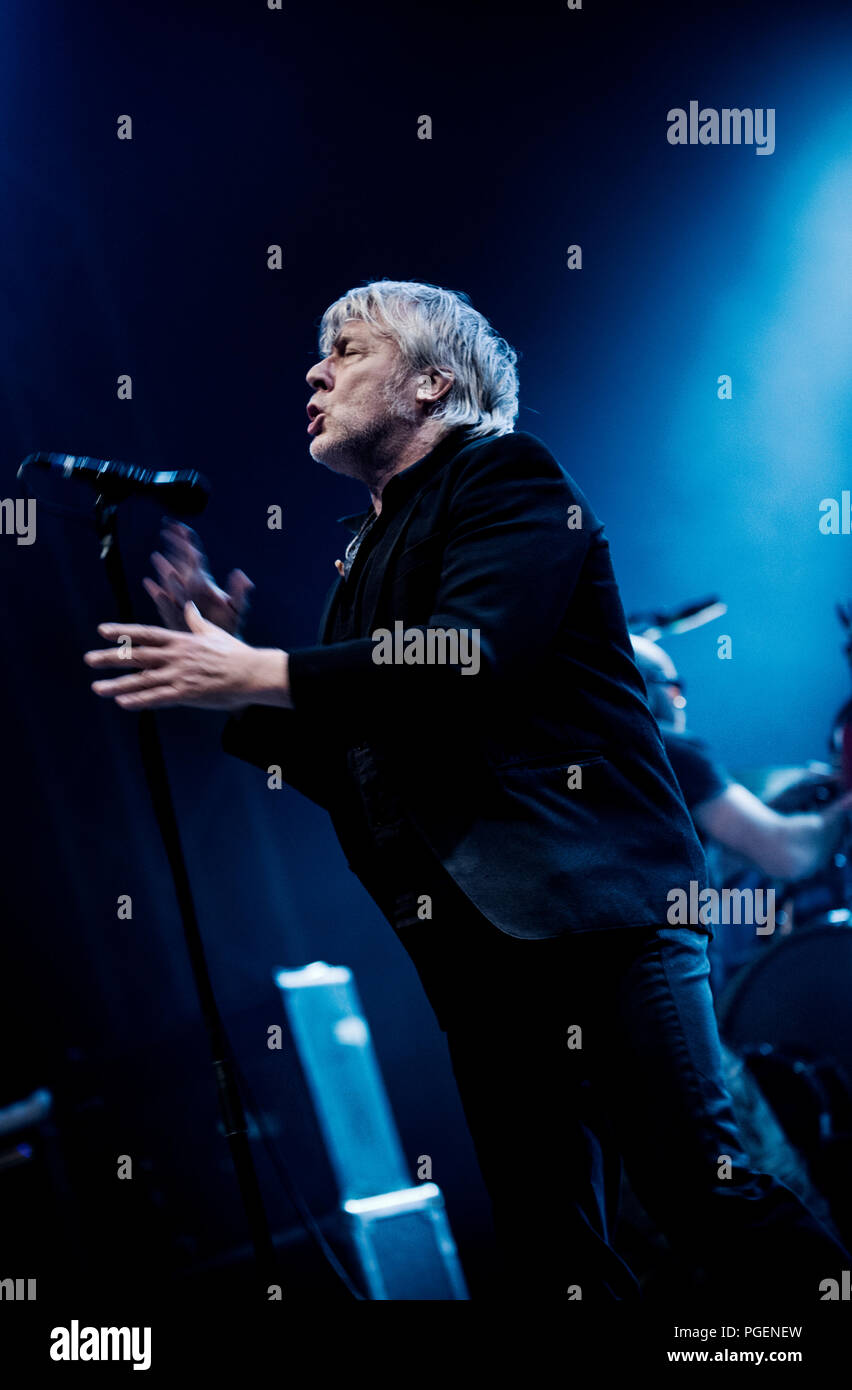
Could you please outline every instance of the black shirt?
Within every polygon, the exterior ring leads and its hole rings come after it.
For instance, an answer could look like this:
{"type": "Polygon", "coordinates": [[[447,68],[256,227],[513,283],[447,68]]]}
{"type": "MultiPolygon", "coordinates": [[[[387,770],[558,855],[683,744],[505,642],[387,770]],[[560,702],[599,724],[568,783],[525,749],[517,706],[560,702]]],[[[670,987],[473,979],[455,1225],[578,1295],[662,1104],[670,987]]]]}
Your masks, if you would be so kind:
{"type": "MultiPolygon", "coordinates": [[[[346,751],[348,817],[353,857],[370,892],[392,921],[396,921],[403,907],[417,895],[413,886],[423,874],[423,860],[432,856],[408,819],[394,788],[392,773],[376,750],[365,738],[346,751]]],[[[346,549],[328,641],[332,643],[344,642],[362,635],[362,611],[365,586],[373,551],[384,530],[391,509],[384,507],[378,515],[372,507],[365,513],[340,520],[354,534],[346,549]]],[[[395,495],[393,478],[384,491],[395,495]]]]}
{"type": "MultiPolygon", "coordinates": [[[[680,731],[667,724],[660,725],[666,752],[681,789],[687,807],[692,815],[697,807],[723,794],[732,781],[727,772],[713,760],[704,741],[685,731],[680,731]]],[[[696,826],[699,836],[703,837],[700,827],[696,826]]]]}

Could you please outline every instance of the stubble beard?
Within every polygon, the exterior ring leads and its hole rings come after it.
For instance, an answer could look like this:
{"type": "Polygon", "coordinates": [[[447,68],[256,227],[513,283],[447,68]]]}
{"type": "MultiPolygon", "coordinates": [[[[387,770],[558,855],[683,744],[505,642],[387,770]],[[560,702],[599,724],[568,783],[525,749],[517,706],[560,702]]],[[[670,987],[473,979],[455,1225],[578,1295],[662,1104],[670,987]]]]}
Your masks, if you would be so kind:
{"type": "Polygon", "coordinates": [[[369,486],[374,486],[394,469],[399,448],[406,426],[417,418],[402,405],[395,382],[386,382],[382,393],[383,401],[382,409],[367,420],[345,426],[336,418],[333,427],[336,435],[324,449],[322,445],[323,437],[322,433],[311,443],[310,452],[315,461],[335,472],[361,480],[369,486]]]}

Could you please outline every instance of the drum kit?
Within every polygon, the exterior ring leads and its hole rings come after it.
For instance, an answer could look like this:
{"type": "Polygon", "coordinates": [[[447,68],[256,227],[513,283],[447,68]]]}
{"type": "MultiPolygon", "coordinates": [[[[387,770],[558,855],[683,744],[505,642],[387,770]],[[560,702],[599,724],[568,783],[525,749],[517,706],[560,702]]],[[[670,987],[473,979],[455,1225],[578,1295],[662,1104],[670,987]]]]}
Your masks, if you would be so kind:
{"type": "MultiPolygon", "coordinates": [[[[727,981],[716,1002],[721,1038],[748,1073],[780,1125],[789,1147],[786,1157],[776,1148],[778,1160],[789,1163],[789,1149],[799,1155],[815,1190],[809,1205],[817,1208],[816,1193],[827,1203],[837,1233],[849,1244],[852,1240],[852,1195],[848,1177],[852,1158],[852,851],[849,833],[823,869],[805,880],[775,886],[780,930],[769,940],[752,939],[751,955],[727,981]]],[[[821,810],[845,790],[842,755],[837,765],[810,764],[803,768],[765,768],[750,788],[772,807],[783,814],[821,810]]],[[[851,706],[835,730],[841,755],[849,735],[851,706]]]]}
{"type": "MultiPolygon", "coordinates": [[[[828,864],[810,878],[792,883],[775,882],[778,930],[772,937],[751,937],[746,951],[727,975],[715,999],[728,1083],[751,1160],[795,1188],[848,1245],[852,1242],[852,1026],[852,816],[847,818],[847,835],[828,864]]],[[[852,699],[835,719],[831,742],[831,762],[761,769],[740,779],[769,806],[784,814],[822,810],[852,786],[852,699]]],[[[774,882],[726,850],[708,851],[712,879],[720,886],[734,887],[774,882]]],[[[852,663],[852,604],[837,606],[845,633],[845,650],[852,663]]],[[[653,639],[676,629],[658,614],[653,639]]],[[[690,608],[715,617],[710,600],[690,608]]]]}

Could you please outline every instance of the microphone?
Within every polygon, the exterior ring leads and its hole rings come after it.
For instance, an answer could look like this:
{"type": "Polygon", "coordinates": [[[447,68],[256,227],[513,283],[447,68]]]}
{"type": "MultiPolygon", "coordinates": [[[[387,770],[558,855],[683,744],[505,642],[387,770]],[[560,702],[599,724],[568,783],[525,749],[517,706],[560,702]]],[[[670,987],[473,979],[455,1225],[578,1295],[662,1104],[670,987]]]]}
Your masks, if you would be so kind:
{"type": "Polygon", "coordinates": [[[38,468],[88,485],[108,502],[117,503],[133,495],[143,496],[168,505],[170,510],[187,515],[199,514],[206,506],[210,492],[210,484],[204,476],[195,470],[155,471],[122,462],[61,453],[37,452],[28,455],[19,467],[17,478],[23,479],[28,468],[38,468]]]}
{"type": "Polygon", "coordinates": [[[663,635],[679,635],[703,625],[727,613],[727,605],[714,596],[694,602],[688,603],[672,609],[631,614],[628,618],[628,629],[635,634],[644,636],[652,641],[657,641],[663,635]]]}

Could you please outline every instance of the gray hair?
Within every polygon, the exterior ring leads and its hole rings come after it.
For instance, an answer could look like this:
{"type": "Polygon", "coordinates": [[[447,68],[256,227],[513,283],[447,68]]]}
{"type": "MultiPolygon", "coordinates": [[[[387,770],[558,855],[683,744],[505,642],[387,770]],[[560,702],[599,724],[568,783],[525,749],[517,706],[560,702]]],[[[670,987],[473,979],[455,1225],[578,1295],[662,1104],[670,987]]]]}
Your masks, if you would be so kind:
{"type": "Polygon", "coordinates": [[[447,428],[466,427],[472,437],[507,434],[513,430],[518,408],[517,353],[471,305],[467,295],[428,284],[382,279],[351,290],[327,308],[320,323],[319,345],[322,356],[327,356],[345,321],[358,318],[394,339],[409,370],[442,369],[453,373],[453,386],[432,411],[432,418],[442,420],[447,428]]]}

